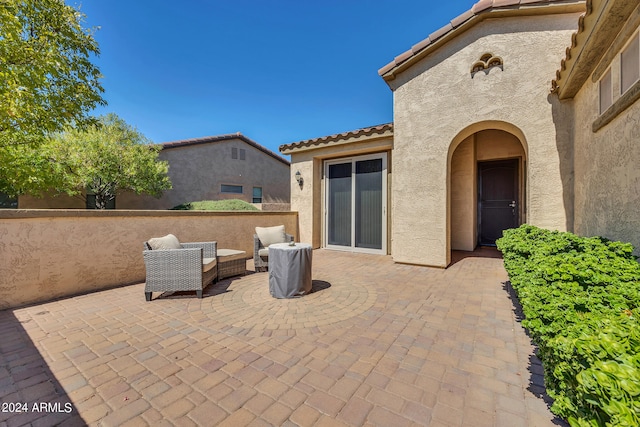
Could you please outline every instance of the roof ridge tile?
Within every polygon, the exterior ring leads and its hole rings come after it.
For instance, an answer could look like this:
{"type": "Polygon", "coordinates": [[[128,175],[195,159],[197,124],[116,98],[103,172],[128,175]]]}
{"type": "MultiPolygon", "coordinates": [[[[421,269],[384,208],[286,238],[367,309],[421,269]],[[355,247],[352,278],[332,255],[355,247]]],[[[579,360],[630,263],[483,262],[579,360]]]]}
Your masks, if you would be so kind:
{"type": "Polygon", "coordinates": [[[521,3],[520,0],[493,0],[493,4],[492,7],[502,7],[519,5],[521,3]]]}
{"type": "Polygon", "coordinates": [[[289,161],[281,156],[247,137],[240,132],[218,135],[193,138],[173,141],[157,144],[162,146],[162,149],[169,149],[194,145],[220,142],[234,139],[238,139],[272,157],[288,165],[291,165],[289,161]]]}
{"type": "Polygon", "coordinates": [[[457,17],[451,20],[451,24],[453,28],[456,28],[473,17],[475,15],[474,11],[471,9],[457,16],[457,17]]]}
{"type": "Polygon", "coordinates": [[[451,23],[447,23],[447,24],[437,30],[429,35],[430,40],[436,40],[453,30],[454,27],[453,27],[451,23]]]}
{"type": "Polygon", "coordinates": [[[423,40],[412,46],[411,51],[415,53],[419,52],[420,51],[428,46],[432,43],[432,42],[429,36],[423,40]]]}
{"type": "Polygon", "coordinates": [[[476,14],[477,14],[492,7],[493,7],[493,0],[481,0],[479,1],[473,5],[471,10],[476,14]]]}

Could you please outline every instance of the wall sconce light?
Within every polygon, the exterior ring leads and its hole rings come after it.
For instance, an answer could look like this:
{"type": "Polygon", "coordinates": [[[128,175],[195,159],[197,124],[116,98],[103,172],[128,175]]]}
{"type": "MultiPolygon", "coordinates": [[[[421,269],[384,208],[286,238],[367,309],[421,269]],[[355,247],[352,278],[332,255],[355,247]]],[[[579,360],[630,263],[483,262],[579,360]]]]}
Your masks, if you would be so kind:
{"type": "Polygon", "coordinates": [[[303,186],[304,181],[299,170],[295,174],[295,178],[298,183],[301,189],[303,186]]]}

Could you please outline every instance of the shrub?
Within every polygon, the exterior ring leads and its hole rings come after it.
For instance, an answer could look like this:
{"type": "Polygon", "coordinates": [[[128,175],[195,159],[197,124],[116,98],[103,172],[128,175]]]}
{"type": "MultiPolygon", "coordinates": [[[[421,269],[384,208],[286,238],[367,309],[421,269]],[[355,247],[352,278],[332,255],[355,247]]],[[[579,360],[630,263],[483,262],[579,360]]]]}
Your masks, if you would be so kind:
{"type": "Polygon", "coordinates": [[[199,201],[182,204],[171,209],[175,210],[194,210],[217,211],[258,211],[259,209],[247,202],[237,199],[230,199],[228,200],[221,200],[215,201],[211,200],[205,201],[199,201]]]}
{"type": "Polygon", "coordinates": [[[539,350],[539,356],[544,365],[546,390],[554,400],[552,411],[568,420],[572,426],[640,426],[640,279],[640,265],[633,254],[633,246],[627,243],[615,242],[599,237],[584,238],[570,233],[551,231],[524,225],[516,229],[507,230],[497,244],[503,255],[505,267],[522,307],[525,318],[522,323],[529,331],[539,350]]]}

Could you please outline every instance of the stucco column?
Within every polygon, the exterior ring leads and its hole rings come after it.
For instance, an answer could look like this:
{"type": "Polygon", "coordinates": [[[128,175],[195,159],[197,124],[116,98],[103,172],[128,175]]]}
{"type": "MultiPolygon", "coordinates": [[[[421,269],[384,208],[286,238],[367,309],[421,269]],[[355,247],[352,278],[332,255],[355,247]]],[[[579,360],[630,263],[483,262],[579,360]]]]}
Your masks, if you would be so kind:
{"type": "Polygon", "coordinates": [[[392,197],[392,226],[393,232],[391,253],[395,262],[443,267],[447,267],[449,260],[449,252],[447,242],[447,221],[448,215],[447,190],[447,150],[436,150],[438,144],[434,144],[431,150],[426,150],[416,155],[415,148],[420,143],[396,134],[394,160],[394,189],[392,197]]]}
{"type": "Polygon", "coordinates": [[[312,244],[313,248],[319,248],[321,244],[320,219],[322,218],[320,199],[321,189],[321,168],[317,165],[318,161],[307,154],[303,153],[292,156],[291,179],[291,210],[298,212],[299,241],[312,244]],[[302,180],[302,186],[298,181],[295,176],[298,171],[302,180]]]}

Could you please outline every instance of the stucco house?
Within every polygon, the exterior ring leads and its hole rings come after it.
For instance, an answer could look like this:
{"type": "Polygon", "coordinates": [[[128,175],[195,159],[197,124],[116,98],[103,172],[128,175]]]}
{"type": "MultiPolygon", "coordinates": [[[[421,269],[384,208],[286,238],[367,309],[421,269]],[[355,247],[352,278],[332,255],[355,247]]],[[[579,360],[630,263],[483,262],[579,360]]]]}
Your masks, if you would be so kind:
{"type": "MultiPolygon", "coordinates": [[[[236,133],[162,143],[159,159],[169,162],[169,175],[173,188],[165,192],[161,198],[157,199],[150,196],[127,193],[120,194],[116,197],[115,208],[120,209],[170,209],[183,203],[204,200],[241,199],[268,209],[288,210],[290,185],[289,161],[240,133],[236,133]]],[[[81,199],[62,196],[35,198],[22,195],[17,202],[20,209],[39,208],[86,208],[81,199]]]]}
{"type": "Polygon", "coordinates": [[[123,195],[120,199],[127,209],[167,209],[186,202],[206,200],[238,199],[261,205],[276,204],[288,207],[290,191],[290,182],[289,161],[240,133],[215,136],[164,143],[159,159],[169,161],[169,175],[173,188],[165,192],[161,198],[157,199],[147,196],[123,195]]]}
{"type": "Polygon", "coordinates": [[[629,241],[640,249],[640,109],[639,2],[624,0],[482,0],[378,71],[393,92],[394,123],[283,145],[279,151],[291,155],[291,174],[302,176],[302,185],[291,179],[291,205],[299,214],[301,239],[317,247],[390,254],[396,262],[445,267],[450,263],[452,250],[472,250],[479,245],[493,245],[504,229],[527,222],[541,227],[629,241]]]}

